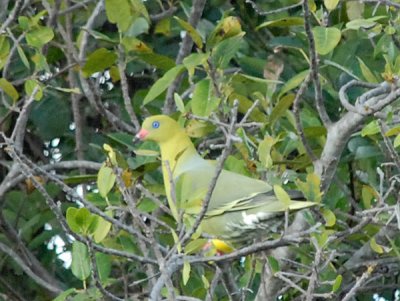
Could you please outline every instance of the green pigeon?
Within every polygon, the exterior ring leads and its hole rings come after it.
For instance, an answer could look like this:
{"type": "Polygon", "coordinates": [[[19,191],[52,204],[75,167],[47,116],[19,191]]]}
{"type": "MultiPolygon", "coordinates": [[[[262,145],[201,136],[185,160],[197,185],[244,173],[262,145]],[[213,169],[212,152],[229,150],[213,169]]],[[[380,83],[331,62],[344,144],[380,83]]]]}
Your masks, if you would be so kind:
{"type": "MultiPolygon", "coordinates": [[[[206,214],[200,225],[202,232],[212,237],[233,242],[247,240],[256,232],[264,231],[268,233],[271,229],[276,228],[277,220],[283,221],[283,213],[287,210],[297,210],[313,206],[315,202],[299,201],[294,199],[304,199],[300,192],[292,191],[288,193],[291,199],[288,203],[280,201],[275,195],[272,187],[266,182],[229,171],[223,169],[219,176],[212,194],[206,214]]],[[[201,157],[184,129],[173,119],[164,115],[155,115],[145,119],[136,137],[142,140],[149,140],[154,141],[160,146],[162,165],[162,170],[166,195],[171,208],[183,209],[187,213],[195,216],[200,210],[204,198],[209,188],[210,183],[216,172],[216,165],[212,162],[201,157]],[[176,202],[179,206],[175,205],[172,191],[176,193],[176,202]],[[175,184],[175,189],[171,190],[171,183],[175,184]]],[[[178,214],[176,210],[171,212],[177,220],[178,214]]]]}

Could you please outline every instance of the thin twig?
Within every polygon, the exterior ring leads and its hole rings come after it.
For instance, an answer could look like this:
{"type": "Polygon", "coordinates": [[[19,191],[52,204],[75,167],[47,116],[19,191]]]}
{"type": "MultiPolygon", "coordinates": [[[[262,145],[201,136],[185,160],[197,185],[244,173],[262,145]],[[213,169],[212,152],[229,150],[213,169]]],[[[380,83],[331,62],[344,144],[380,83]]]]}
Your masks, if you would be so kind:
{"type": "MultiPolygon", "coordinates": [[[[174,100],[173,96],[180,84],[183,78],[182,74],[176,78],[169,87],[166,94],[166,98],[163,109],[164,114],[170,114],[174,109],[174,100]]],[[[195,0],[192,4],[192,10],[188,22],[192,27],[196,28],[199,22],[205,6],[207,0],[195,0]]],[[[181,44],[176,60],[176,64],[181,64],[183,60],[190,52],[193,45],[192,39],[188,33],[186,33],[181,44]]]]}
{"type": "Polygon", "coordinates": [[[124,299],[122,299],[116,296],[104,288],[101,282],[98,270],[98,268],[94,252],[93,253],[93,248],[92,244],[90,240],[87,240],[86,246],[87,246],[91,267],[91,274],[96,286],[105,297],[116,301],[124,301],[124,299]]]}
{"type": "Polygon", "coordinates": [[[374,266],[369,266],[365,272],[364,272],[360,278],[358,278],[356,282],[351,289],[344,297],[342,300],[343,301],[350,301],[356,293],[360,288],[363,283],[370,277],[374,269],[374,266]]]}
{"type": "Polygon", "coordinates": [[[321,84],[319,79],[318,64],[318,60],[315,46],[315,42],[311,27],[310,13],[308,0],[303,0],[303,4],[304,20],[305,21],[304,26],[306,34],[309,44],[309,48],[311,75],[312,79],[314,83],[315,97],[316,107],[322,122],[325,127],[329,127],[331,123],[330,117],[327,113],[325,106],[323,102],[323,98],[321,84]]]}
{"type": "Polygon", "coordinates": [[[58,295],[59,294],[63,291],[61,288],[49,283],[44,280],[38,275],[35,274],[28,265],[25,264],[25,263],[14,250],[10,248],[6,245],[1,242],[0,243],[0,251],[8,255],[33,281],[48,291],[58,295]]]}
{"type": "Polygon", "coordinates": [[[122,45],[119,45],[118,50],[119,57],[118,60],[118,67],[120,78],[122,93],[124,101],[125,108],[129,115],[132,122],[133,123],[136,130],[137,131],[139,130],[140,126],[138,119],[132,105],[131,99],[129,95],[128,83],[127,78],[125,73],[126,65],[123,48],[122,45]]]}
{"type": "Polygon", "coordinates": [[[300,6],[302,5],[302,1],[301,1],[298,3],[291,5],[286,6],[281,8],[275,9],[273,10],[263,11],[259,8],[255,2],[256,1],[249,0],[245,0],[245,4],[246,3],[250,4],[257,14],[261,16],[265,16],[273,14],[275,14],[287,11],[300,6]]]}
{"type": "MultiPolygon", "coordinates": [[[[21,9],[23,1],[21,0],[16,0],[14,4],[14,7],[10,13],[7,18],[3,23],[0,28],[0,34],[2,34],[5,30],[14,20],[18,14],[20,9],[21,9]]],[[[5,7],[2,8],[5,9],[5,7]]]]}
{"type": "Polygon", "coordinates": [[[301,122],[300,111],[300,103],[303,95],[306,89],[307,88],[311,78],[312,77],[309,73],[301,85],[298,91],[297,91],[293,105],[293,113],[295,118],[296,126],[298,134],[307,154],[309,157],[313,162],[317,160],[317,158],[308,142],[307,138],[305,136],[304,129],[301,122]]]}

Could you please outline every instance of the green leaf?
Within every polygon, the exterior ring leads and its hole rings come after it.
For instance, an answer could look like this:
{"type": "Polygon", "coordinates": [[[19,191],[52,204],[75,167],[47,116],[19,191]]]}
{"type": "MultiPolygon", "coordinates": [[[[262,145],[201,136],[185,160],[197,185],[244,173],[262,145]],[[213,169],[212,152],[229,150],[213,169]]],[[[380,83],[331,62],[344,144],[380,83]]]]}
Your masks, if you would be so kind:
{"type": "Polygon", "coordinates": [[[133,37],[136,37],[144,33],[148,33],[149,29],[149,24],[147,20],[145,18],[141,17],[137,17],[133,22],[127,31],[126,34],[133,37]]]}
{"type": "Polygon", "coordinates": [[[346,24],[346,28],[354,30],[358,30],[361,28],[365,29],[369,29],[375,26],[377,24],[376,20],[377,21],[381,19],[387,18],[387,16],[377,16],[375,17],[374,17],[366,19],[356,19],[351,21],[346,24]]]}
{"type": "Polygon", "coordinates": [[[271,269],[271,270],[273,273],[274,274],[280,271],[280,267],[279,262],[275,257],[268,255],[267,257],[268,259],[268,263],[271,269]]]}
{"type": "Polygon", "coordinates": [[[21,29],[25,31],[29,29],[30,25],[30,23],[29,19],[25,16],[19,16],[18,18],[18,22],[21,29]]]}
{"type": "Polygon", "coordinates": [[[88,278],[89,277],[91,272],[90,267],[90,261],[88,251],[86,245],[78,241],[74,241],[72,247],[72,257],[71,270],[74,276],[80,280],[82,281],[88,278]]]}
{"type": "Polygon", "coordinates": [[[63,301],[68,300],[67,297],[68,297],[72,294],[76,292],[76,289],[75,288],[71,288],[61,293],[55,298],[51,301],[63,301]]]}
{"type": "Polygon", "coordinates": [[[131,6],[129,0],[106,0],[105,3],[106,14],[109,21],[114,24],[117,24],[119,31],[123,32],[127,30],[132,21],[131,6]]]}
{"type": "Polygon", "coordinates": [[[108,280],[111,273],[112,267],[112,263],[111,256],[103,253],[97,252],[95,255],[98,272],[100,280],[103,284],[108,280]]]}
{"type": "Polygon", "coordinates": [[[321,203],[322,195],[322,194],[320,190],[320,179],[315,173],[311,173],[307,175],[306,182],[303,182],[299,180],[296,181],[296,184],[298,187],[302,192],[307,200],[313,202],[317,203],[321,203]]]}
{"type": "Polygon", "coordinates": [[[377,193],[376,192],[372,187],[365,185],[363,185],[362,190],[362,201],[365,208],[366,209],[370,209],[371,207],[371,203],[373,199],[378,197],[377,193]]]}
{"type": "Polygon", "coordinates": [[[191,266],[189,262],[188,261],[184,261],[182,275],[183,284],[186,285],[190,277],[191,266]]]}
{"type": "Polygon", "coordinates": [[[183,59],[183,64],[187,69],[190,77],[191,75],[191,78],[194,74],[195,68],[200,65],[204,65],[209,57],[209,53],[193,53],[183,59]]]}
{"type": "Polygon", "coordinates": [[[9,96],[10,96],[14,103],[18,100],[19,96],[19,94],[12,84],[4,78],[0,78],[0,89],[9,96]]]}
{"type": "Polygon", "coordinates": [[[289,208],[291,201],[290,197],[286,191],[280,186],[278,185],[274,185],[273,187],[275,196],[276,196],[279,201],[282,202],[287,209],[289,208]]]}
{"type": "Polygon", "coordinates": [[[283,18],[275,20],[265,22],[256,27],[257,30],[262,28],[265,27],[285,27],[296,26],[300,26],[304,25],[304,19],[300,17],[285,17],[287,18],[283,18]]]}
{"type": "Polygon", "coordinates": [[[362,137],[374,135],[380,132],[380,130],[379,125],[377,120],[373,120],[365,126],[364,127],[361,132],[361,135],[362,137]]]}
{"type": "Polygon", "coordinates": [[[192,39],[198,48],[203,48],[203,43],[202,39],[200,35],[196,30],[194,27],[187,22],[181,19],[176,16],[174,16],[174,18],[180,25],[183,29],[185,29],[192,39]]]}
{"type": "Polygon", "coordinates": [[[309,70],[305,70],[297,74],[286,82],[286,84],[282,87],[280,92],[278,96],[278,100],[279,99],[286,93],[298,87],[305,79],[308,75],[310,71],[309,70]]]}
{"type": "Polygon", "coordinates": [[[147,198],[143,198],[139,203],[137,207],[137,209],[143,212],[148,212],[148,213],[152,212],[159,207],[156,203],[151,200],[147,198]]]}
{"type": "Polygon", "coordinates": [[[66,220],[68,225],[72,231],[76,233],[80,233],[81,227],[80,229],[80,225],[78,225],[75,218],[78,211],[78,209],[74,207],[69,207],[66,212],[66,220]]]}
{"type": "Polygon", "coordinates": [[[138,156],[147,156],[156,157],[160,155],[160,153],[159,151],[143,149],[138,149],[133,152],[138,156]]]}
{"type": "Polygon", "coordinates": [[[239,49],[244,43],[243,37],[245,33],[241,33],[233,37],[228,38],[217,44],[214,48],[212,52],[212,61],[214,65],[218,68],[222,69],[226,68],[228,64],[231,60],[237,53],[239,49]]]}
{"type": "Polygon", "coordinates": [[[116,176],[111,168],[103,164],[98,173],[97,182],[97,186],[99,190],[100,195],[105,198],[109,192],[110,192],[114,185],[116,180],[116,176]]]}
{"type": "Polygon", "coordinates": [[[174,93],[174,100],[178,110],[179,111],[182,113],[186,113],[184,104],[182,99],[178,93],[174,93]]]}
{"type": "Polygon", "coordinates": [[[338,44],[341,38],[341,31],[338,29],[334,27],[323,27],[317,26],[312,29],[315,41],[316,50],[318,54],[323,55],[325,55],[331,52],[338,44]]]}
{"type": "Polygon", "coordinates": [[[185,247],[185,254],[192,254],[197,252],[201,250],[207,242],[209,240],[201,238],[200,238],[190,241],[185,247]]]}
{"type": "Polygon", "coordinates": [[[45,56],[39,51],[38,51],[33,55],[32,54],[31,59],[34,64],[35,64],[35,71],[45,71],[50,72],[50,69],[45,56]]]}
{"type": "Polygon", "coordinates": [[[150,17],[147,10],[146,6],[144,4],[145,2],[141,0],[130,0],[130,4],[132,5],[132,10],[133,10],[135,14],[139,14],[144,17],[147,21],[149,24],[150,22],[150,17]]]}
{"type": "Polygon", "coordinates": [[[75,221],[76,225],[78,225],[80,229],[80,232],[84,234],[88,234],[88,229],[90,225],[92,222],[92,216],[88,209],[84,207],[78,209],[75,214],[75,221]]]}
{"type": "MultiPolygon", "coordinates": [[[[106,237],[110,230],[112,225],[111,223],[107,221],[103,218],[99,216],[96,217],[98,217],[98,221],[95,229],[93,233],[93,238],[96,243],[99,243],[106,237]]],[[[104,213],[110,217],[113,217],[113,213],[110,209],[109,211],[107,211],[104,213]]]]}
{"type": "Polygon", "coordinates": [[[150,89],[143,101],[143,105],[145,105],[152,101],[167,89],[175,79],[184,69],[185,68],[181,65],[177,65],[166,72],[161,78],[156,81],[150,89]]]}
{"type": "Polygon", "coordinates": [[[361,2],[355,1],[346,1],[346,8],[347,16],[349,20],[361,19],[363,16],[364,10],[365,8],[365,4],[361,2]]]}
{"type": "Polygon", "coordinates": [[[28,44],[36,48],[41,48],[46,44],[51,41],[54,37],[54,34],[52,29],[48,27],[40,26],[39,26],[34,29],[30,31],[26,34],[26,40],[28,44]]]}
{"type": "Polygon", "coordinates": [[[215,110],[217,109],[220,101],[220,99],[214,96],[213,90],[210,79],[204,79],[197,83],[194,90],[191,102],[191,106],[193,114],[200,116],[207,117],[215,110]]]}
{"type": "Polygon", "coordinates": [[[324,4],[326,8],[330,11],[334,10],[337,6],[339,2],[339,0],[324,0],[324,4]]]}
{"type": "Polygon", "coordinates": [[[54,88],[54,89],[65,93],[82,94],[81,90],[79,90],[81,89],[77,87],[75,88],[66,88],[56,87],[52,87],[50,88],[54,88]]]}
{"type": "Polygon", "coordinates": [[[108,50],[104,48],[99,48],[87,56],[87,60],[85,64],[82,68],[83,76],[88,77],[94,73],[102,71],[112,66],[115,62],[117,58],[117,54],[115,52],[108,50]]]}
{"type": "Polygon", "coordinates": [[[206,275],[201,275],[201,278],[205,289],[208,290],[210,286],[210,284],[208,280],[205,276],[206,275]]]}
{"type": "Polygon", "coordinates": [[[332,286],[332,292],[334,293],[338,291],[341,285],[343,279],[342,275],[337,275],[337,276],[332,286]]]}
{"type": "Polygon", "coordinates": [[[271,168],[273,164],[273,161],[271,156],[271,152],[272,146],[276,144],[277,140],[270,136],[266,136],[259,144],[258,149],[258,155],[259,159],[264,167],[267,169],[271,168]]]}
{"type": "Polygon", "coordinates": [[[377,243],[374,237],[370,239],[370,246],[372,250],[379,254],[383,254],[384,252],[384,250],[382,246],[377,243]]]}
{"type": "Polygon", "coordinates": [[[269,121],[271,125],[271,126],[282,116],[283,116],[293,103],[293,102],[295,98],[295,94],[290,93],[280,98],[278,102],[273,109],[269,117],[269,121]]]}
{"type": "Polygon", "coordinates": [[[91,36],[97,40],[104,41],[110,43],[114,45],[116,45],[120,42],[119,41],[118,39],[114,39],[108,36],[107,35],[97,31],[90,29],[84,29],[89,32],[91,36]]]}
{"type": "Polygon", "coordinates": [[[358,57],[357,57],[361,71],[361,72],[363,76],[367,82],[376,83],[380,82],[378,80],[373,73],[363,61],[358,57]]]}
{"type": "Polygon", "coordinates": [[[190,137],[194,138],[198,138],[203,137],[212,132],[216,129],[215,128],[212,124],[199,120],[191,119],[186,126],[186,132],[190,137]]]}
{"type": "Polygon", "coordinates": [[[400,134],[399,135],[398,134],[394,140],[393,145],[396,149],[400,144],[400,134]]]}
{"type": "Polygon", "coordinates": [[[35,91],[34,99],[38,101],[42,99],[43,95],[43,91],[42,86],[38,81],[34,80],[27,80],[26,82],[25,80],[24,87],[25,91],[28,96],[32,96],[35,91]]]}
{"type": "Polygon", "coordinates": [[[325,223],[326,227],[333,227],[336,223],[336,217],[334,213],[330,210],[326,208],[321,208],[321,212],[325,220],[325,223]]]}
{"type": "Polygon", "coordinates": [[[394,126],[394,127],[388,130],[385,134],[386,137],[390,137],[391,136],[400,134],[400,126],[394,126]]]}
{"type": "Polygon", "coordinates": [[[0,59],[4,59],[8,57],[10,50],[10,45],[9,41],[7,37],[3,35],[0,35],[0,59]]]}
{"type": "Polygon", "coordinates": [[[156,67],[164,71],[167,71],[171,69],[176,66],[174,60],[166,56],[151,52],[142,52],[137,54],[139,58],[143,60],[143,61],[156,67]]]}
{"type": "Polygon", "coordinates": [[[28,60],[22,48],[18,45],[17,46],[17,51],[21,60],[27,69],[30,69],[30,65],[28,60]]]}
{"type": "MultiPolygon", "coordinates": [[[[151,54],[156,55],[149,46],[142,41],[134,37],[128,36],[127,36],[122,39],[122,44],[127,52],[132,51],[137,52],[138,55],[151,54]]],[[[156,65],[150,61],[155,59],[155,57],[151,57],[153,58],[147,60],[146,62],[151,63],[149,64],[156,65]]],[[[174,60],[172,61],[172,68],[175,64],[174,60]]]]}
{"type": "MultiPolygon", "coordinates": [[[[171,233],[173,237],[175,245],[176,243],[177,245],[177,250],[180,254],[182,251],[182,246],[181,246],[179,238],[175,231],[172,229],[171,228],[171,233]]],[[[172,212],[172,209],[171,210],[172,212]]]]}

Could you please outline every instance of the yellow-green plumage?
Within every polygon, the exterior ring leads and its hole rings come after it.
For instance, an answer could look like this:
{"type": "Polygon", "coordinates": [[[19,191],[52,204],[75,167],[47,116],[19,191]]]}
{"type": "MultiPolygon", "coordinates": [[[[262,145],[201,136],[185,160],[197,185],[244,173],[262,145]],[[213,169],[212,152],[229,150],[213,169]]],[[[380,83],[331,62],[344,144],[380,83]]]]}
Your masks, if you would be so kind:
{"type": "MultiPolygon", "coordinates": [[[[218,238],[234,240],[242,240],[250,232],[257,228],[266,229],[272,226],[267,221],[281,214],[287,209],[287,205],[277,199],[272,191],[272,187],[265,182],[228,171],[222,170],[212,194],[207,212],[201,224],[201,231],[218,238]]],[[[173,177],[173,181],[176,185],[177,198],[181,206],[190,213],[195,214],[201,205],[201,201],[205,196],[208,190],[216,168],[211,162],[204,159],[198,154],[193,144],[183,128],[179,126],[177,122],[165,115],[157,115],[145,119],[140,133],[143,140],[152,140],[158,143],[161,151],[162,169],[166,194],[170,205],[172,201],[170,173],[173,177]],[[196,208],[192,210],[184,201],[192,202],[196,208]]],[[[315,204],[311,202],[298,201],[290,201],[289,210],[301,209],[315,204]]],[[[172,213],[177,219],[177,212],[172,213]]]]}

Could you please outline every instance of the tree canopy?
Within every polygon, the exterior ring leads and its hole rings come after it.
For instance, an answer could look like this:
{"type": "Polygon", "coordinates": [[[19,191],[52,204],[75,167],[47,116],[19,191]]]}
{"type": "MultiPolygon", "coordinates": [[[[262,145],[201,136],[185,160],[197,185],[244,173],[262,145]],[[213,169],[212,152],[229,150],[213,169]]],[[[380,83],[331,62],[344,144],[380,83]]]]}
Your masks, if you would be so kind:
{"type": "MultiPolygon", "coordinates": [[[[381,297],[391,301],[399,299],[400,215],[399,191],[400,183],[400,128],[399,109],[400,41],[398,37],[400,4],[394,0],[329,0],[235,1],[213,0],[176,1],[106,0],[4,0],[0,13],[0,298],[6,300],[371,300],[381,297]],[[184,223],[170,212],[182,213],[182,208],[169,208],[166,200],[157,145],[153,142],[133,143],[144,117],[155,114],[169,114],[184,127],[203,157],[217,162],[219,167],[265,181],[275,186],[276,197],[284,203],[287,190],[300,190],[307,200],[318,204],[312,208],[282,215],[278,232],[265,231],[266,236],[243,245],[229,245],[222,254],[202,236],[201,229],[191,231],[191,221],[184,223]]],[[[200,211],[192,212],[194,221],[200,211]]]]}

